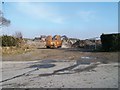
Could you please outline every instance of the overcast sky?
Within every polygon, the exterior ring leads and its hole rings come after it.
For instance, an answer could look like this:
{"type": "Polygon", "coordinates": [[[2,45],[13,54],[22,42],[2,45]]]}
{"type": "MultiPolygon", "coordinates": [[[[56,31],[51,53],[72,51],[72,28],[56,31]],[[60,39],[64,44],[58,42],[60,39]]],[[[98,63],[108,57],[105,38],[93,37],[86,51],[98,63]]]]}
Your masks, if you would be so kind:
{"type": "Polygon", "coordinates": [[[18,31],[22,32],[24,37],[31,38],[33,38],[40,35],[55,35],[57,34],[62,35],[66,35],[70,37],[73,37],[83,39],[89,38],[98,37],[103,33],[114,33],[118,32],[118,3],[116,2],[95,2],[97,3],[93,2],[44,2],[46,3],[38,2],[34,2],[36,3],[30,2],[22,2],[24,3],[16,2],[4,2],[6,3],[2,4],[2,10],[4,14],[4,18],[5,17],[10,20],[11,20],[11,25],[8,27],[3,27],[3,33],[6,34],[13,34],[17,31],[18,31]]]}

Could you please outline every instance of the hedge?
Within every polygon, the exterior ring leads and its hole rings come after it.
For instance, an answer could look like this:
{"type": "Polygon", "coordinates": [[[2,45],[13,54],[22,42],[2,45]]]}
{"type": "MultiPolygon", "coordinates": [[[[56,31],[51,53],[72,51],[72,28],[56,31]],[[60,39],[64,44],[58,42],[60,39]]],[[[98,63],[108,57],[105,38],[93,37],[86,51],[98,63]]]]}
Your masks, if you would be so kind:
{"type": "Polygon", "coordinates": [[[102,49],[105,51],[120,51],[120,33],[116,33],[118,34],[103,34],[101,35],[102,49]]]}

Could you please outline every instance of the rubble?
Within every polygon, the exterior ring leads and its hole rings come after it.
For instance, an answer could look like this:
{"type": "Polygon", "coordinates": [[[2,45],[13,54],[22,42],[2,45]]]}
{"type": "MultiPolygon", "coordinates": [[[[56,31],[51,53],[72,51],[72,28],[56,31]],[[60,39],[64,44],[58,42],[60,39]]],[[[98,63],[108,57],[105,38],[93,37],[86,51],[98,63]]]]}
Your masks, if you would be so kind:
{"type": "Polygon", "coordinates": [[[37,41],[28,40],[26,44],[27,44],[31,47],[40,48],[46,48],[46,42],[45,41],[35,40],[37,41]]]}
{"type": "Polygon", "coordinates": [[[61,49],[62,48],[71,48],[72,44],[69,40],[66,41],[64,40],[63,40],[61,49]]]}
{"type": "MultiPolygon", "coordinates": [[[[101,45],[101,40],[89,40],[91,39],[82,40],[75,38],[68,38],[67,36],[63,35],[62,37],[61,35],[62,44],[61,48],[78,48],[91,49],[95,49],[95,47],[100,47],[101,45]]],[[[42,35],[39,37],[35,37],[32,42],[32,40],[28,40],[27,43],[29,45],[34,47],[35,46],[37,48],[46,48],[46,37],[48,36],[42,35]]]]}
{"type": "Polygon", "coordinates": [[[62,42],[63,40],[62,44],[62,48],[72,48],[72,45],[78,41],[78,39],[74,38],[69,38],[66,36],[62,36],[62,42]]]}
{"type": "Polygon", "coordinates": [[[47,36],[45,35],[41,35],[40,37],[36,37],[32,40],[35,41],[45,41],[45,40],[47,36]]]}
{"type": "Polygon", "coordinates": [[[94,41],[96,40],[91,40],[85,39],[87,40],[79,40],[77,41],[73,44],[72,45],[73,48],[80,48],[93,49],[95,48],[95,45],[97,47],[101,45],[101,41],[99,40],[94,41]]]}

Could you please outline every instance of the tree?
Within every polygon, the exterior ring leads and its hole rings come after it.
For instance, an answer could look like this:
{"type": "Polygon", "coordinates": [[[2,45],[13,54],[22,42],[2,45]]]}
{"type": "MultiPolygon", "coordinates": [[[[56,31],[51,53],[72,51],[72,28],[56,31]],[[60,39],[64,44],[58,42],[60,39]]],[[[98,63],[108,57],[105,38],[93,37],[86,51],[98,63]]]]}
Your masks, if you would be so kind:
{"type": "Polygon", "coordinates": [[[10,20],[7,20],[7,19],[3,17],[3,14],[1,10],[0,11],[0,27],[5,26],[11,25],[10,24],[10,20]]]}
{"type": "Polygon", "coordinates": [[[14,36],[17,38],[22,39],[23,37],[22,33],[18,31],[17,33],[16,31],[14,36]]]}

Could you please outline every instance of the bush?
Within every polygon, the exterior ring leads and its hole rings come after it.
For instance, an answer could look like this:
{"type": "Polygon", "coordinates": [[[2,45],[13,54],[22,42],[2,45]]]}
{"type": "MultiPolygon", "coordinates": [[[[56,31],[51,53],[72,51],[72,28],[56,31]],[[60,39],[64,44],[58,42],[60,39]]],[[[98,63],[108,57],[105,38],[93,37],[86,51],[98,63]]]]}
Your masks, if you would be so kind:
{"type": "Polygon", "coordinates": [[[102,49],[105,51],[120,51],[120,41],[119,43],[120,39],[120,33],[116,34],[103,34],[101,35],[102,49]]]}
{"type": "Polygon", "coordinates": [[[2,40],[2,44],[1,45],[5,47],[8,46],[18,46],[19,44],[20,39],[19,41],[19,39],[12,36],[3,35],[1,38],[2,40]]]}

